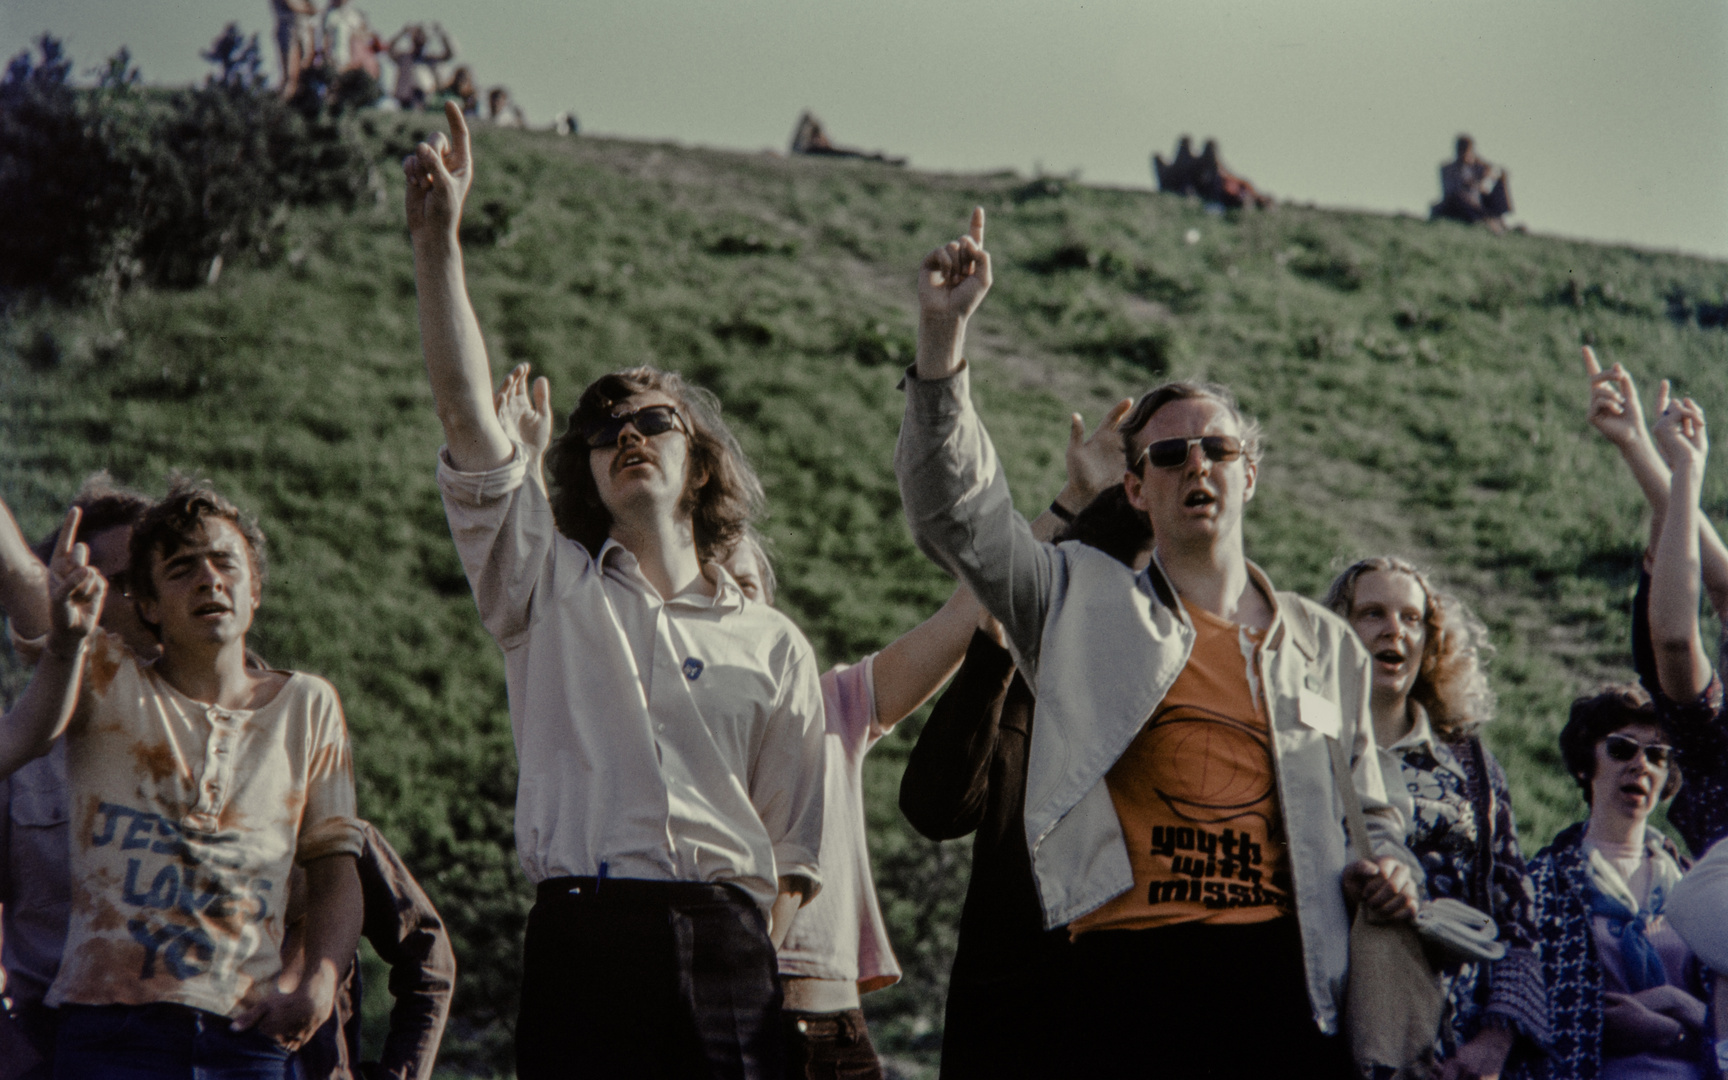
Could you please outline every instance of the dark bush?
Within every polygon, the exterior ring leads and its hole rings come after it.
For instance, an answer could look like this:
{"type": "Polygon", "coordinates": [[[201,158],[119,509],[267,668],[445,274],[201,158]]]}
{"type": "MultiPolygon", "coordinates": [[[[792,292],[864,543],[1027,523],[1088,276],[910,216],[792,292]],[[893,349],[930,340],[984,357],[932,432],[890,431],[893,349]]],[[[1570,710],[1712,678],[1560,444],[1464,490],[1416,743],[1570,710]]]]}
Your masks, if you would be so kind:
{"type": "Polygon", "coordinates": [[[318,102],[297,109],[264,88],[256,36],[244,39],[232,23],[204,56],[218,68],[202,87],[173,92],[144,88],[124,49],[109,61],[93,88],[72,85],[71,64],[57,40],[45,35],[38,43],[39,58],[23,52],[12,60],[0,85],[0,201],[9,219],[0,233],[0,290],[37,292],[63,298],[111,294],[140,279],[163,285],[186,285],[214,278],[222,266],[247,257],[269,257],[289,206],[352,203],[366,188],[369,155],[347,122],[318,102]]]}

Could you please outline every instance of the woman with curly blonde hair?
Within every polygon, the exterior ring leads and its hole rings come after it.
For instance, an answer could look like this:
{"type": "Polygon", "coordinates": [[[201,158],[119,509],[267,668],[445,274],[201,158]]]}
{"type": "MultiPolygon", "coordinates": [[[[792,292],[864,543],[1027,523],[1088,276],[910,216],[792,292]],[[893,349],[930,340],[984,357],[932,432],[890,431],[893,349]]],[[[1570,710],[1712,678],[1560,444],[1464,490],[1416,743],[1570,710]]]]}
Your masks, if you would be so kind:
{"type": "Polygon", "coordinates": [[[1493,716],[1494,700],[1482,666],[1490,650],[1485,627],[1460,600],[1434,588],[1421,570],[1405,560],[1385,556],[1358,561],[1333,581],[1324,603],[1352,624],[1371,656],[1370,708],[1390,798],[1401,807],[1410,826],[1406,842],[1422,863],[1429,899],[1453,898],[1492,916],[1507,952],[1492,963],[1451,960],[1440,969],[1447,992],[1447,1015],[1434,1048],[1443,1079],[1518,1073],[1520,1064],[1533,1062],[1547,1041],[1547,1003],[1528,877],[1518,842],[1505,773],[1475,732],[1493,716]]]}

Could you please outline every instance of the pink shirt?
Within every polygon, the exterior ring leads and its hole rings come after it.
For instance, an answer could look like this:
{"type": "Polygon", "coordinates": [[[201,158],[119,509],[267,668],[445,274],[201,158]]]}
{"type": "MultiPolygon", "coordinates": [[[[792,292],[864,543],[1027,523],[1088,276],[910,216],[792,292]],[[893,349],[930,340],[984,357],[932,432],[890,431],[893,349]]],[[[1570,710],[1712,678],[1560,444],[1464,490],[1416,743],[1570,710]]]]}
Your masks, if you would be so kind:
{"type": "Polygon", "coordinates": [[[867,847],[862,784],[863,758],[885,732],[876,722],[872,655],[853,665],[839,665],[820,676],[826,723],[826,792],[820,855],[824,885],[818,896],[800,910],[779,953],[779,970],[784,976],[857,981],[860,993],[880,989],[898,981],[901,972],[888,938],[875,891],[867,847]]]}

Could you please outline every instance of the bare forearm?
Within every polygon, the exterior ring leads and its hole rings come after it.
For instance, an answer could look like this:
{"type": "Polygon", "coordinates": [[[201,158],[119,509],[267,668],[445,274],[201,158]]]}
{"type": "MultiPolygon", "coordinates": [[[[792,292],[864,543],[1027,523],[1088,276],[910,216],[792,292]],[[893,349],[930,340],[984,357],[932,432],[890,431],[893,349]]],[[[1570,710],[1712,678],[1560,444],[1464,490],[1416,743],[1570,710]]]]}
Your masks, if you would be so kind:
{"type": "Polygon", "coordinates": [[[463,262],[459,244],[454,236],[443,235],[416,240],[414,248],[422,347],[438,413],[445,432],[452,463],[462,471],[482,471],[503,464],[512,454],[511,443],[496,418],[492,398],[492,385],[485,344],[466,290],[463,262]]]}
{"type": "Polygon", "coordinates": [[[1697,617],[1701,574],[1701,550],[1697,484],[1688,465],[1676,473],[1660,539],[1655,554],[1650,593],[1650,628],[1663,693],[1676,700],[1689,700],[1703,689],[1710,677],[1708,660],[1699,641],[1697,617]]]}
{"type": "Polygon", "coordinates": [[[779,879],[779,891],[770,910],[768,932],[771,943],[777,951],[782,946],[801,907],[809,890],[809,884],[800,878],[784,876],[779,879]]]}
{"type": "Polygon", "coordinates": [[[44,650],[26,690],[0,723],[0,777],[8,776],[23,765],[47,752],[54,740],[64,732],[74,712],[80,687],[83,651],[81,647],[68,656],[51,649],[44,650]]]}
{"type": "Polygon", "coordinates": [[[916,369],[920,379],[931,380],[945,378],[958,371],[962,363],[967,320],[941,316],[921,316],[918,333],[916,369]]]}
{"type": "Polygon", "coordinates": [[[922,704],[953,675],[963,657],[983,609],[969,589],[959,587],[937,613],[883,649],[874,662],[872,674],[878,725],[888,730],[922,704]]]}
{"type": "Polygon", "coordinates": [[[8,507],[0,501],[0,612],[11,620],[14,631],[22,638],[37,638],[47,633],[50,627],[48,570],[30,548],[8,507]]]}

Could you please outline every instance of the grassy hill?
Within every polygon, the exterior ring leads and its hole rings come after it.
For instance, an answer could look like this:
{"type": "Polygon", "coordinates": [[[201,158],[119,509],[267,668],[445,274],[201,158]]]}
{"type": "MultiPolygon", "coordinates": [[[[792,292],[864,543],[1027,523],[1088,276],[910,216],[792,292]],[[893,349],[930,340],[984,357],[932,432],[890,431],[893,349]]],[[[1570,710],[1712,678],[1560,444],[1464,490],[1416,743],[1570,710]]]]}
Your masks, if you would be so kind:
{"type": "MultiPolygon", "coordinates": [[[[911,546],[889,464],[902,402],[894,382],[912,354],[912,269],[925,249],[956,234],[974,202],[987,206],[999,280],[971,334],[974,388],[1022,509],[1033,514],[1058,488],[1068,412],[1095,420],[1108,403],[1168,376],[1202,375],[1231,384],[1270,434],[1261,490],[1249,515],[1249,551],[1281,586],[1315,593],[1357,556],[1396,551],[1430,566],[1487,620],[1500,651],[1491,670],[1502,708],[1486,737],[1511,774],[1525,845],[1532,852],[1583,807],[1559,767],[1554,738],[1571,695],[1627,671],[1628,603],[1645,530],[1641,500],[1609,448],[1584,425],[1580,342],[1628,365],[1647,387],[1664,374],[1711,409],[1728,401],[1728,332],[1699,327],[1691,312],[1728,292],[1728,265],[1706,260],[1307,207],[1217,217],[1190,200],[1043,178],[929,175],[871,165],[510,132],[481,132],[469,223],[469,281],[498,375],[523,360],[550,377],[560,411],[595,374],[644,361],[676,369],[718,392],[768,488],[785,607],[828,662],[849,661],[885,643],[937,607],[951,585],[911,546]]],[[[515,772],[498,650],[480,628],[432,480],[439,433],[419,356],[413,283],[394,160],[424,119],[378,137],[383,182],[376,207],[292,216],[286,255],[270,267],[230,268],[216,286],[188,292],[135,291],[102,308],[15,308],[0,326],[0,492],[33,534],[48,529],[84,474],[100,467],[151,493],[174,467],[200,472],[261,517],[274,551],[257,647],[276,663],[324,673],[343,693],[357,746],[361,806],[414,866],[458,936],[462,977],[444,1063],[469,1074],[506,1071],[520,933],[530,898],[510,840],[515,772]]],[[[917,839],[894,808],[898,774],[921,721],[913,717],[868,762],[872,844],[906,981],[869,999],[879,1042],[910,1070],[931,1059],[968,849],[917,839]]],[[[375,1032],[388,998],[376,979],[368,1013],[375,1032]]],[[[1720,511],[1725,486],[1712,476],[1707,498],[1720,511]]]]}

